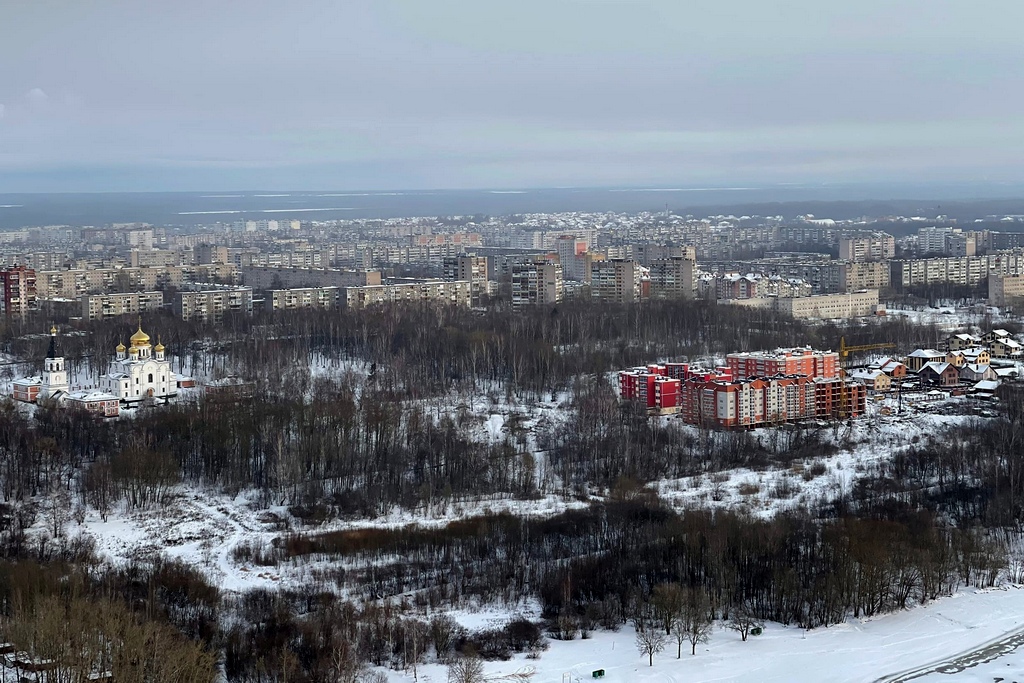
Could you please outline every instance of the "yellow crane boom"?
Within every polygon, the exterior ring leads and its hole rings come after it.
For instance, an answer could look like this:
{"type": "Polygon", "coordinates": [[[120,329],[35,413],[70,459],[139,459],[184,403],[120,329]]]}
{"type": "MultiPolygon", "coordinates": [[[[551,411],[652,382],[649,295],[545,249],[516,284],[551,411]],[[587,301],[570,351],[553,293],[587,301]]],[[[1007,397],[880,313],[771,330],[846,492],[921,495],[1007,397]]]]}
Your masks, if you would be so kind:
{"type": "Polygon", "coordinates": [[[880,343],[861,345],[848,346],[845,341],[845,337],[841,337],[840,341],[839,352],[840,365],[845,368],[850,354],[856,352],[860,352],[895,348],[897,344],[891,343],[880,343]]]}

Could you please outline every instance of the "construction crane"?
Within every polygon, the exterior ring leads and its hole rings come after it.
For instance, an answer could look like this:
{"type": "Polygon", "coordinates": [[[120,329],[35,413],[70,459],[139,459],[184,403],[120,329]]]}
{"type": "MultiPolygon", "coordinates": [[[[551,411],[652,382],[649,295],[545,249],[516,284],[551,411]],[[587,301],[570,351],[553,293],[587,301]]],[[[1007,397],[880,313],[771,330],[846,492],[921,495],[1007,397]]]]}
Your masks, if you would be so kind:
{"type": "Polygon", "coordinates": [[[845,341],[845,337],[841,337],[840,341],[839,352],[840,367],[845,371],[849,363],[849,357],[851,353],[886,349],[891,348],[895,348],[897,344],[891,343],[881,343],[862,345],[848,346],[845,341]]]}
{"type": "Polygon", "coordinates": [[[841,337],[839,346],[840,378],[841,381],[839,389],[840,399],[840,407],[838,415],[839,420],[846,420],[849,415],[847,400],[848,388],[846,384],[846,377],[849,364],[849,358],[851,353],[879,350],[897,347],[894,343],[880,343],[861,345],[848,346],[845,341],[845,337],[841,337]]]}

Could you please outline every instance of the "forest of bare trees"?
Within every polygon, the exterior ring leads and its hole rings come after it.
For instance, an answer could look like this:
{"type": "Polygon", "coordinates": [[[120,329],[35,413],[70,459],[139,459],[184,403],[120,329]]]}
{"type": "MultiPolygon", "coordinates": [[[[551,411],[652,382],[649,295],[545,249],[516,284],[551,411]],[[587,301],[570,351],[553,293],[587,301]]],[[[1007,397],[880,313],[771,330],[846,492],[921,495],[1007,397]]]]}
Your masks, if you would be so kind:
{"type": "MultiPolygon", "coordinates": [[[[210,681],[213,668],[241,683],[372,681],[371,665],[411,670],[424,661],[442,661],[471,677],[479,659],[542,651],[546,638],[568,639],[633,623],[650,657],[667,648],[676,656],[697,652],[713,619],[728,623],[741,639],[766,620],[815,628],[935,599],[963,585],[987,586],[1014,567],[1009,549],[1024,517],[1024,396],[1005,387],[993,418],[966,424],[899,450],[837,499],[813,501],[765,520],[730,511],[673,510],[646,483],[742,466],[755,469],[826,456],[839,445],[817,426],[778,431],[769,438],[686,427],[678,421],[652,421],[616,396],[605,375],[610,370],[655,359],[797,344],[833,347],[841,334],[851,343],[887,340],[904,345],[933,344],[938,332],[894,321],[861,328],[811,327],[756,311],[668,301],[635,307],[568,306],[513,314],[415,307],[347,312],[295,312],[230,320],[223,329],[148,319],[146,328],[198,367],[248,377],[257,383],[251,400],[194,400],[141,411],[130,419],[99,421],[85,414],[40,405],[31,417],[10,402],[0,402],[0,631],[21,650],[84,673],[110,669],[122,680],[210,681]],[[196,571],[156,559],[114,569],[100,564],[87,538],[62,535],[65,520],[90,507],[105,516],[164,505],[182,485],[225,492],[256,491],[262,504],[287,506],[296,524],[265,547],[237,547],[231,554],[263,564],[320,562],[312,580],[300,587],[223,594],[196,571]],[[590,502],[546,519],[487,513],[438,526],[318,533],[314,523],[328,518],[373,516],[395,505],[417,511],[483,496],[530,499],[552,493],[590,502]],[[496,392],[522,406],[561,395],[563,422],[535,425],[532,435],[546,462],[542,472],[516,429],[497,441],[480,440],[472,403],[496,392]],[[513,607],[526,599],[541,602],[543,622],[512,617],[506,624],[470,634],[442,616],[450,606],[495,602],[513,607]],[[84,621],[83,645],[60,623],[86,613],[103,619],[84,621]],[[360,369],[312,373],[311,363],[339,369],[342,361],[360,369]]],[[[94,327],[65,337],[66,354],[100,366],[121,331],[94,327]]],[[[16,339],[8,329],[7,351],[36,355],[42,339],[16,339]]]]}

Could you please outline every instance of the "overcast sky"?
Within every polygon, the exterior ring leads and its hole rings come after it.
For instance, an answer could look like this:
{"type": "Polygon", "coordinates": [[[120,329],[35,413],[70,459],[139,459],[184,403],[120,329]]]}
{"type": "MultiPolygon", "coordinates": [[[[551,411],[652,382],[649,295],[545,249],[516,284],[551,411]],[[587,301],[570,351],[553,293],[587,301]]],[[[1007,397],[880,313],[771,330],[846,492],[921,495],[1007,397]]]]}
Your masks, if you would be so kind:
{"type": "Polygon", "coordinates": [[[942,0],[304,0],[0,0],[0,191],[254,189],[383,189],[640,185],[711,187],[753,183],[1024,179],[1024,1],[942,0]]]}

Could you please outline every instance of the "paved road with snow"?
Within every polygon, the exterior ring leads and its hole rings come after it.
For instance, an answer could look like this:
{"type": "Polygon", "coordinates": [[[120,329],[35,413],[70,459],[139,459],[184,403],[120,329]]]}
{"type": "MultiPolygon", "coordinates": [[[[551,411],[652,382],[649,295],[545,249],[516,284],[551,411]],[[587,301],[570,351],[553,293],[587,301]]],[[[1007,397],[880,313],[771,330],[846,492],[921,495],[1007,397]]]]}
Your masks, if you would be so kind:
{"type": "Polygon", "coordinates": [[[1003,656],[1011,653],[1024,644],[1024,626],[1010,632],[996,639],[968,651],[959,653],[951,657],[925,666],[876,679],[875,683],[905,683],[934,673],[947,674],[955,674],[980,664],[986,663],[1003,656]]]}

